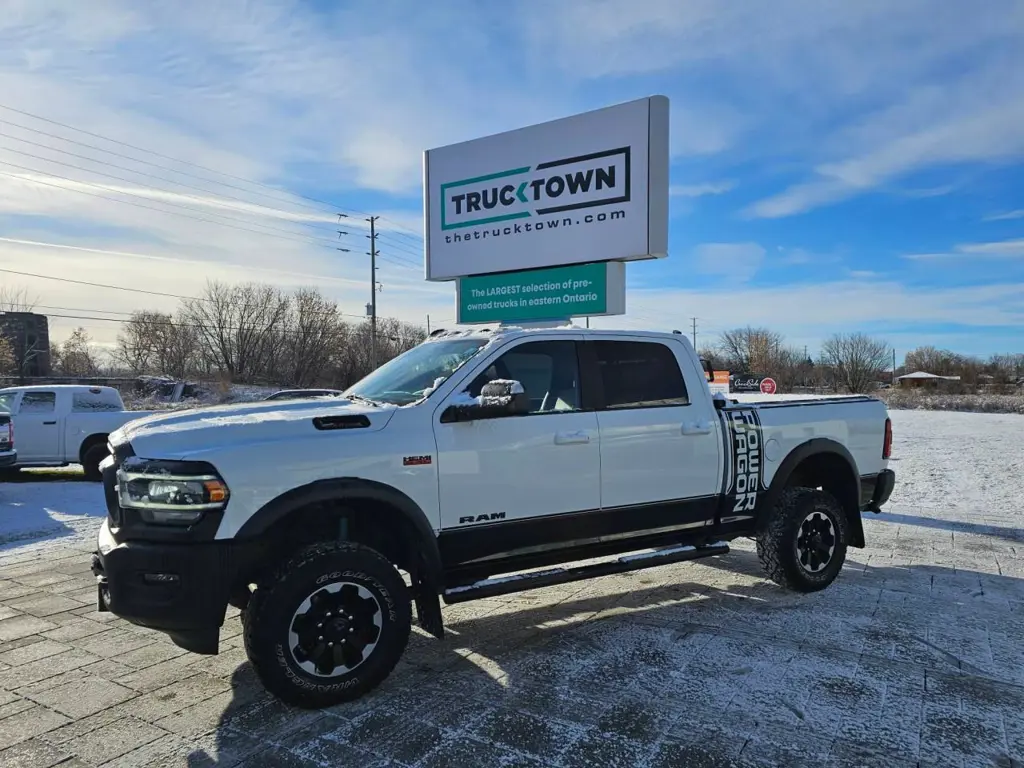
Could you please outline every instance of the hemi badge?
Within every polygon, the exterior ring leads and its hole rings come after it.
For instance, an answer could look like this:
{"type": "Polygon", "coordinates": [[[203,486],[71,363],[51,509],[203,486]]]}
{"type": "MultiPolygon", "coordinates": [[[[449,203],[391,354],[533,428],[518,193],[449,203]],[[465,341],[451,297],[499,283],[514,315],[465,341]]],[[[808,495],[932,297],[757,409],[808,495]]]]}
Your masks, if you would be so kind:
{"type": "Polygon", "coordinates": [[[403,458],[403,466],[420,466],[432,464],[432,457],[428,455],[424,455],[422,456],[408,456],[403,458]]]}

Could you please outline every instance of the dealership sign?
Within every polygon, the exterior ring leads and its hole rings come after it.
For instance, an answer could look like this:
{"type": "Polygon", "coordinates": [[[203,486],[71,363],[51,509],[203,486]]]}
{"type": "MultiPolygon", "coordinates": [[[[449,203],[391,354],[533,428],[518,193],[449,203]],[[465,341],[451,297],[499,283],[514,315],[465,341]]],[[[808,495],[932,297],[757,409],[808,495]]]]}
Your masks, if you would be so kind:
{"type": "Polygon", "coordinates": [[[501,322],[530,322],[567,319],[574,316],[595,316],[625,313],[625,265],[620,262],[606,262],[461,278],[457,282],[457,323],[462,324],[501,322]]]}
{"type": "Polygon", "coordinates": [[[655,258],[667,255],[668,221],[668,99],[655,96],[513,131],[427,151],[424,156],[426,279],[449,280],[463,277],[585,263],[655,258]]]}

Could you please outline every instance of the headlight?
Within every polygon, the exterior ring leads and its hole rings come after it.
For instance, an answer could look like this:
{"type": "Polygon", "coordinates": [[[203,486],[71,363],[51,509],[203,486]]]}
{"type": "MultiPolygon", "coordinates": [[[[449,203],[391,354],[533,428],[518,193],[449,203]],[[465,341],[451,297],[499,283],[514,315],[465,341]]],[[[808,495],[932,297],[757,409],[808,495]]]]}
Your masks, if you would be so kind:
{"type": "Polygon", "coordinates": [[[224,509],[230,494],[225,483],[214,474],[170,474],[148,467],[136,472],[126,466],[120,469],[117,474],[118,493],[120,506],[138,510],[143,522],[160,524],[191,525],[200,520],[206,511],[224,509]]]}

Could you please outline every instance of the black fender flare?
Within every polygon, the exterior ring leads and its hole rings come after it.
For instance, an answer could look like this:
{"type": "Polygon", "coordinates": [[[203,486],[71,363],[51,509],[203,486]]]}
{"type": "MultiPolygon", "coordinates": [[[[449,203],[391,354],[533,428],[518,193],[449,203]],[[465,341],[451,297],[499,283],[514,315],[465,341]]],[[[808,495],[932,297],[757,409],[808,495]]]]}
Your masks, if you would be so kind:
{"type": "Polygon", "coordinates": [[[441,558],[436,535],[422,509],[407,495],[394,487],[374,481],[358,478],[336,478],[320,480],[291,489],[272,500],[255,512],[241,527],[235,535],[237,539],[258,538],[286,516],[300,508],[313,503],[333,501],[347,502],[372,501],[386,504],[396,509],[406,518],[418,535],[418,549],[425,572],[420,575],[421,580],[433,586],[442,584],[441,558]]]}
{"type": "Polygon", "coordinates": [[[766,523],[780,496],[797,467],[808,458],[819,455],[829,454],[837,456],[845,463],[849,471],[849,481],[853,484],[855,496],[853,505],[846,510],[850,522],[853,546],[864,546],[864,537],[861,516],[860,480],[855,459],[846,447],[837,441],[827,438],[812,438],[793,449],[782,461],[762,499],[757,511],[757,530],[760,531],[766,523]]]}

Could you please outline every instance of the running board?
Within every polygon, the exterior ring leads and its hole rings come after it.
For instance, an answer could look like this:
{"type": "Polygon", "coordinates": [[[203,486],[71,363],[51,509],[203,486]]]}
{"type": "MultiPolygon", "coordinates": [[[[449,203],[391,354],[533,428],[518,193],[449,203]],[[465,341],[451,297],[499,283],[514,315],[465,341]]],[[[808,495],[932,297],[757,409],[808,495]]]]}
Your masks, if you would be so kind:
{"type": "Polygon", "coordinates": [[[514,593],[603,576],[627,572],[719,555],[727,554],[730,550],[729,545],[723,541],[699,547],[689,546],[676,546],[659,550],[624,556],[617,559],[589,565],[565,568],[557,568],[515,575],[485,579],[470,585],[448,589],[443,594],[444,603],[450,604],[514,593]]]}

